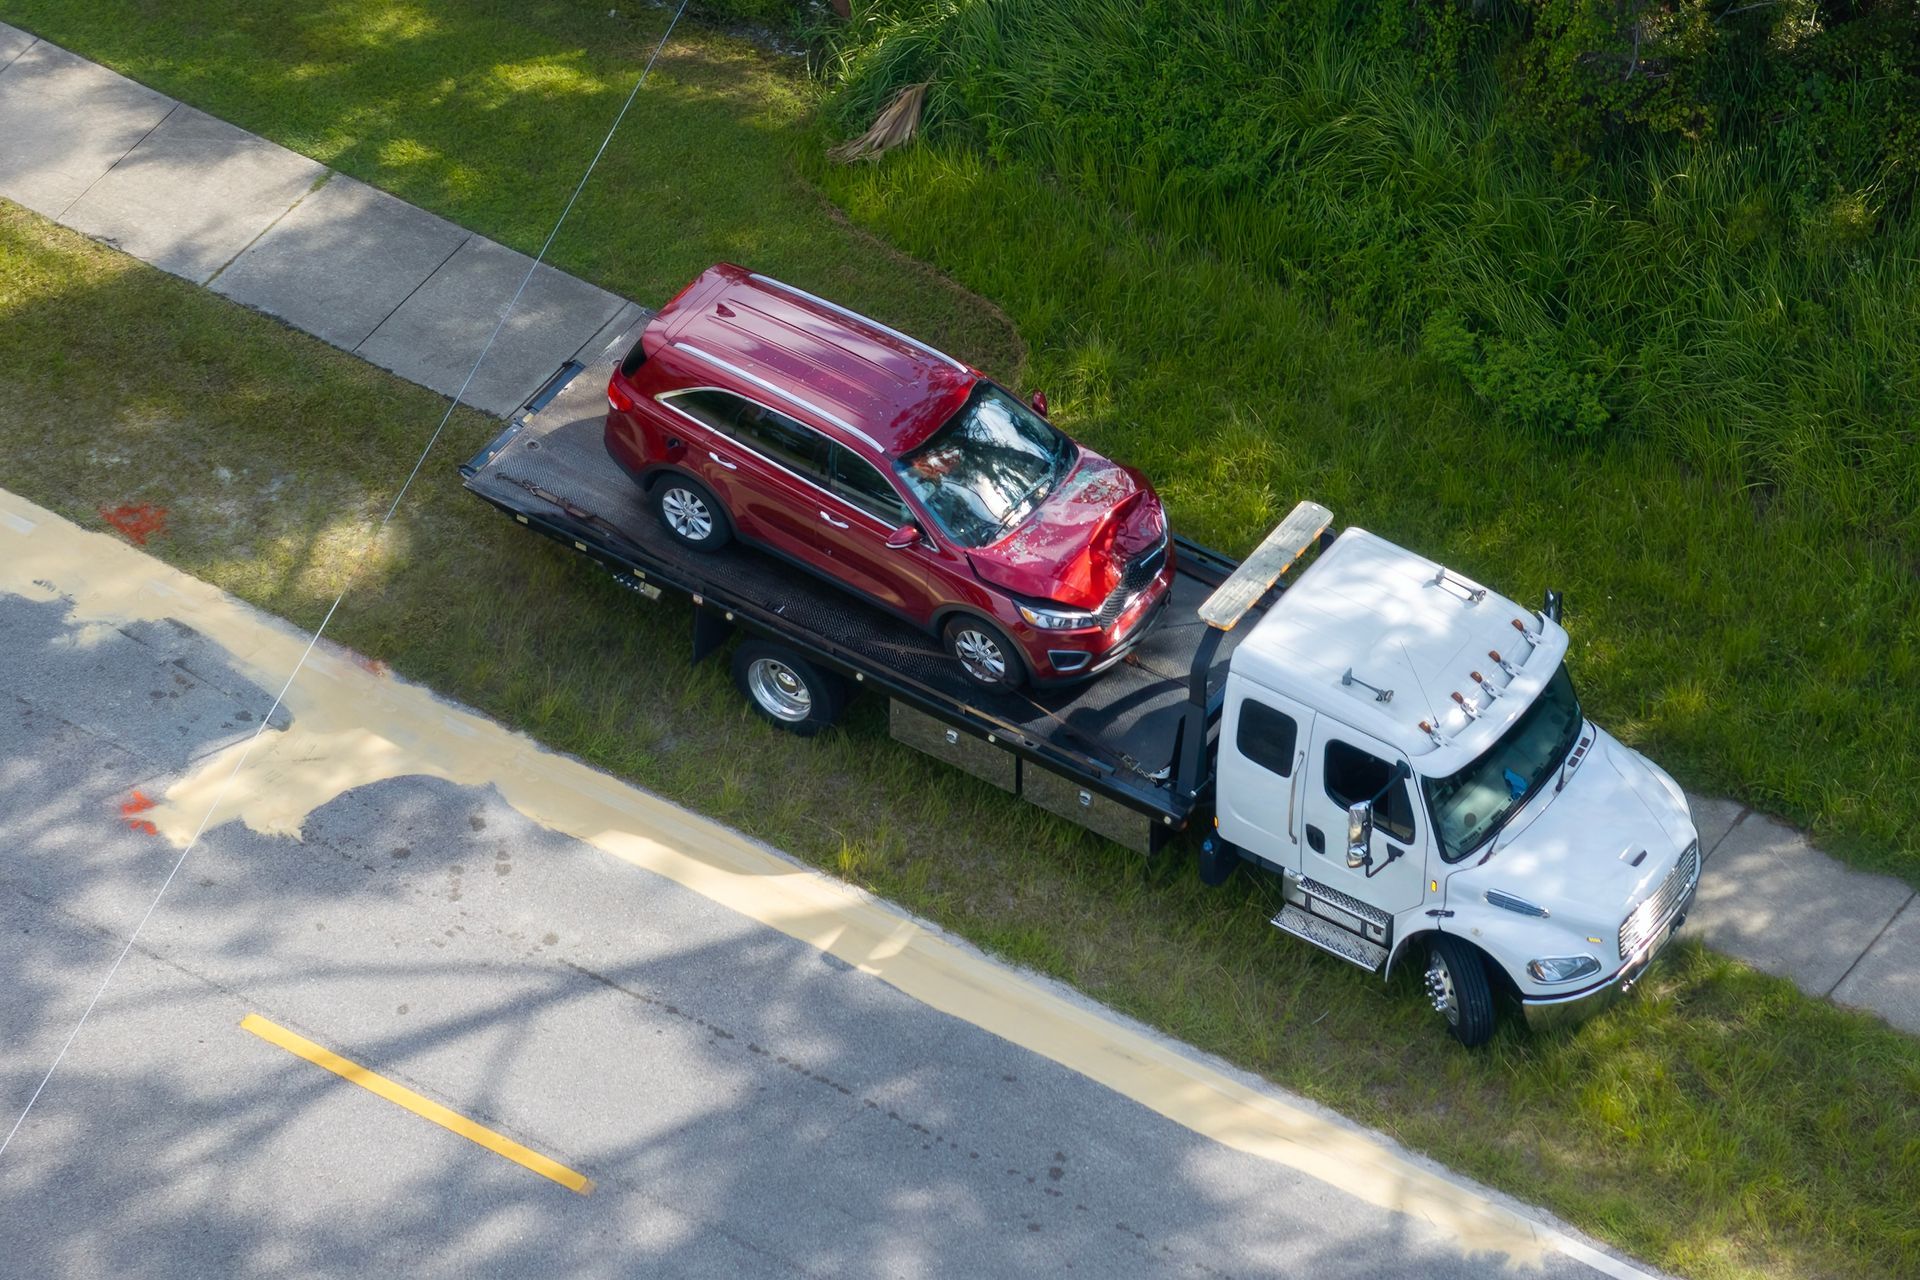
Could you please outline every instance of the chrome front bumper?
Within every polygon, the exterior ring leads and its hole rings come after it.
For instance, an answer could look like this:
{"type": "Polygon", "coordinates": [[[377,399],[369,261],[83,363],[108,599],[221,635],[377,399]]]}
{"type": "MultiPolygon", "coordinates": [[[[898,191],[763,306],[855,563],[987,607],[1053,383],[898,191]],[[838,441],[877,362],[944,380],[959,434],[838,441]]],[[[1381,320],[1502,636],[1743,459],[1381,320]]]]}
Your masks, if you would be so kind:
{"type": "Polygon", "coordinates": [[[1698,888],[1697,873],[1683,903],[1668,926],[1616,972],[1599,983],[1577,992],[1549,997],[1522,996],[1521,1003],[1524,1016],[1530,1030],[1543,1031],[1575,1025],[1611,1006],[1630,991],[1688,917],[1698,888]]]}

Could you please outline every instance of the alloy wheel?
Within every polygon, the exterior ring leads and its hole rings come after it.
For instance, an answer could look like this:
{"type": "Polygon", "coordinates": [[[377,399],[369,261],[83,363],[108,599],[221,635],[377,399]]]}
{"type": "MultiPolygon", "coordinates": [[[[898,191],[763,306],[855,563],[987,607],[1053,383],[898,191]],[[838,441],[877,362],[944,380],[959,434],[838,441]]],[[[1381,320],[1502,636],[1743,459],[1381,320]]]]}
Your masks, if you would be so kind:
{"type": "Polygon", "coordinates": [[[714,527],[713,515],[701,497],[686,488],[675,487],[667,489],[661,499],[661,510],[668,526],[675,534],[688,541],[701,542],[710,536],[714,527]]]}

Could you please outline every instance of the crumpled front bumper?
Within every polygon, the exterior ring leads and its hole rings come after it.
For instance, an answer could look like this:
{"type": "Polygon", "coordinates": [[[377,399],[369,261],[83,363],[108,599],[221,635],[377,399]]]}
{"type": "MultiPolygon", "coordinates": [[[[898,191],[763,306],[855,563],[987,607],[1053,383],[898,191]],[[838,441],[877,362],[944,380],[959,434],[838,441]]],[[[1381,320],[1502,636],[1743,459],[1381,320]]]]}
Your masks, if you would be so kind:
{"type": "Polygon", "coordinates": [[[1522,1010],[1529,1029],[1537,1032],[1575,1025],[1611,1006],[1630,991],[1688,917],[1698,888],[1697,874],[1684,902],[1667,928],[1611,976],[1579,992],[1550,997],[1522,996],[1522,1010]]]}

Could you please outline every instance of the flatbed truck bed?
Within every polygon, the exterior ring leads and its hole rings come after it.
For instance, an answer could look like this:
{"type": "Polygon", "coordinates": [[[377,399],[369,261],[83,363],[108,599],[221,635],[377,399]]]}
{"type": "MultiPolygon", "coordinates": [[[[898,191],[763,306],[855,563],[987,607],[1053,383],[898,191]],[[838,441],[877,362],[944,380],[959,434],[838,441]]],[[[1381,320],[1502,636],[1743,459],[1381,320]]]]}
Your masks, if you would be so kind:
{"type": "MultiPolygon", "coordinates": [[[[859,687],[888,697],[893,737],[1131,848],[1150,853],[1188,826],[1211,796],[1211,751],[1229,655],[1251,626],[1222,631],[1201,621],[1200,607],[1236,566],[1231,559],[1175,535],[1177,573],[1169,605],[1125,661],[1086,681],[1058,689],[992,693],[970,683],[932,635],[760,550],[735,543],[706,554],[685,549],[666,533],[649,498],[608,454],[603,444],[607,380],[652,315],[646,313],[589,365],[565,365],[512,419],[503,433],[461,468],[465,487],[518,522],[599,562],[623,583],[653,600],[670,591],[689,597],[694,607],[693,658],[699,661],[740,630],[783,645],[859,687]]],[[[1246,620],[1256,619],[1270,598],[1247,609],[1246,620]]]]}

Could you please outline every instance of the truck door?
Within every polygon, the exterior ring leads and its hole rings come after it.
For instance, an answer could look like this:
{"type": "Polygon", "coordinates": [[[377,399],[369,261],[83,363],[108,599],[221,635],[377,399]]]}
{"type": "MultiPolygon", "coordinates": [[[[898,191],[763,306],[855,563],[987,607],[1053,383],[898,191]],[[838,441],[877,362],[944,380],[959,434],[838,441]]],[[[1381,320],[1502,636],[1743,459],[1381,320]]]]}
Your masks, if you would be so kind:
{"type": "Polygon", "coordinates": [[[1302,801],[1304,845],[1300,870],[1308,878],[1339,889],[1371,905],[1395,914],[1419,906],[1427,894],[1425,836],[1409,778],[1396,781],[1376,803],[1371,868],[1349,869],[1346,856],[1347,806],[1373,797],[1386,784],[1401,756],[1390,748],[1328,717],[1319,717],[1308,756],[1302,801]],[[1400,853],[1390,864],[1388,859],[1396,850],[1400,853]]]}
{"type": "Polygon", "coordinates": [[[1298,871],[1301,866],[1302,797],[1306,759],[1315,717],[1307,707],[1238,675],[1230,675],[1219,741],[1216,804],[1220,835],[1263,863],[1277,869],[1298,871]]]}

